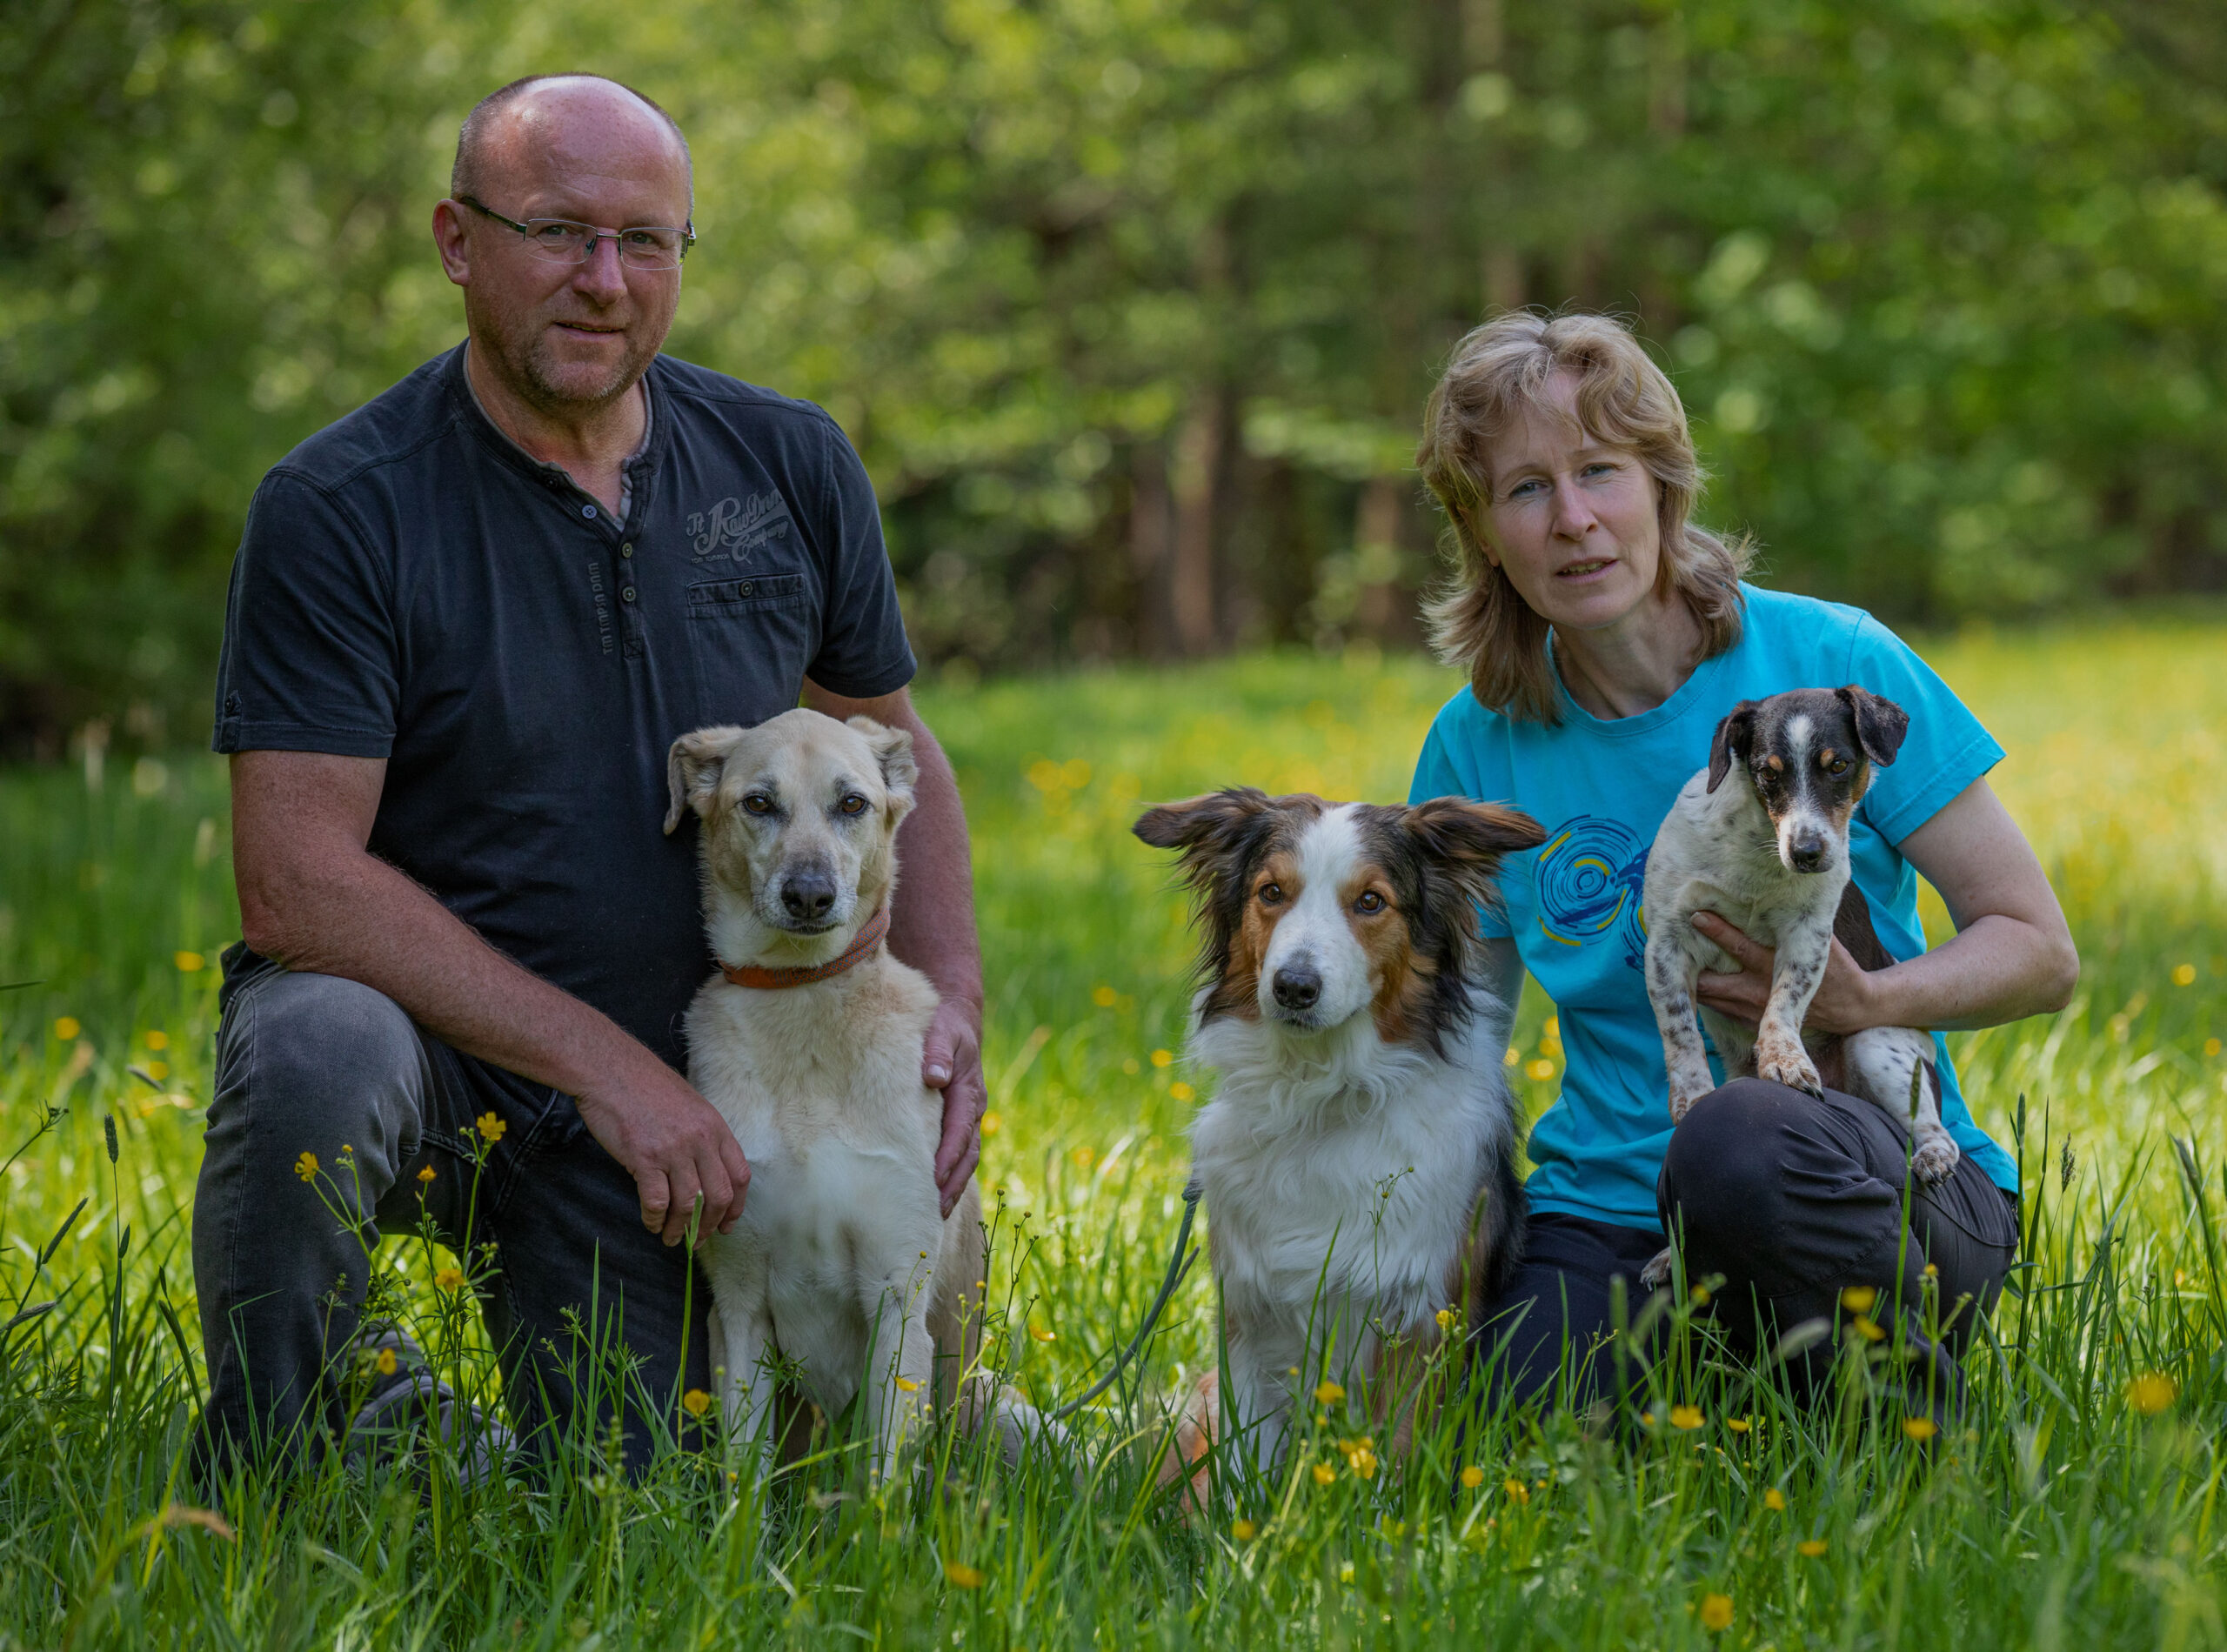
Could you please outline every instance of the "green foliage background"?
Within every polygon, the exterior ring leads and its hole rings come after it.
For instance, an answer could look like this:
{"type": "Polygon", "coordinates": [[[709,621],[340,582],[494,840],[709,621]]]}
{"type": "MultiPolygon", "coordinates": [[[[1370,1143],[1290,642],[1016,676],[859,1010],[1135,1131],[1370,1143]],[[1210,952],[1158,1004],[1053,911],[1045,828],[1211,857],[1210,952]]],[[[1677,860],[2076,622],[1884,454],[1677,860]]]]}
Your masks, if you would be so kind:
{"type": "Polygon", "coordinates": [[[2227,585],[2219,455],[2227,425],[2226,12],[2204,0],[786,0],[517,5],[451,0],[17,0],[0,11],[0,743],[51,753],[94,719],[140,746],[198,733],[230,555],[255,481],[294,441],[356,405],[459,334],[426,229],[463,112],[516,74],[579,66],[627,78],[674,110],[695,144],[700,231],[673,351],[831,406],[864,451],[883,498],[915,637],[931,659],[989,668],[1278,642],[1411,641],[1433,534],[1408,465],[1421,398],[1449,343],[1495,305],[1574,304],[1628,311],[1677,377],[1718,478],[1708,514],[1759,535],[1773,580],[1925,620],[2227,585]]]}

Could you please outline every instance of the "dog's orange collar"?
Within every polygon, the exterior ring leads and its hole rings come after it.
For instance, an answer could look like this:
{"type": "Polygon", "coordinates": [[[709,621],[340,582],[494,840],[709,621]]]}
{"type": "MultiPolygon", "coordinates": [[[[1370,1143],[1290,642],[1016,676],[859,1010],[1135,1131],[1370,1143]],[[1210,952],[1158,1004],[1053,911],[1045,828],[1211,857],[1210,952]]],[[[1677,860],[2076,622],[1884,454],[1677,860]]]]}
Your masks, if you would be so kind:
{"type": "Polygon", "coordinates": [[[816,966],[767,967],[754,965],[721,966],[723,975],[731,984],[759,990],[781,990],[822,980],[847,971],[866,959],[884,941],[890,922],[887,906],[884,906],[861,927],[851,946],[833,960],[816,966]]]}

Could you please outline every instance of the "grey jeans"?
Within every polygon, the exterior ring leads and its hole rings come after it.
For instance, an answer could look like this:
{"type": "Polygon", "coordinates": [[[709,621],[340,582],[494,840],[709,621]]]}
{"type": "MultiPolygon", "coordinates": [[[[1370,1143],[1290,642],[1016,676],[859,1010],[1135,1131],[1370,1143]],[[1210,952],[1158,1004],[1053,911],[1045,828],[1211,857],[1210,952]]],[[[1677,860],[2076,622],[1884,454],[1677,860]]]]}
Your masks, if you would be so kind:
{"type": "Polygon", "coordinates": [[[193,1216],[193,1260],[211,1383],[203,1442],[214,1468],[241,1455],[291,1457],[344,1428],[345,1397],[335,1361],[357,1336],[368,1289],[367,1247],[430,1214],[445,1244],[492,1261],[479,1306],[501,1360],[505,1405],[527,1449],[544,1454],[566,1436],[599,1444],[618,1423],[626,1466],[638,1468],[683,1421],[676,1401],[687,1388],[709,1388],[705,1324],[709,1290],[681,1247],[668,1248],[641,1226],[633,1180],[590,1136],[571,1098],[447,1047],[378,991],[338,977],[293,973],[237,946],[227,957],[217,1072],[193,1216]],[[502,1128],[476,1167],[477,1120],[491,1114],[502,1128]],[[305,1152],[319,1167],[311,1181],[298,1173],[305,1152]]]}

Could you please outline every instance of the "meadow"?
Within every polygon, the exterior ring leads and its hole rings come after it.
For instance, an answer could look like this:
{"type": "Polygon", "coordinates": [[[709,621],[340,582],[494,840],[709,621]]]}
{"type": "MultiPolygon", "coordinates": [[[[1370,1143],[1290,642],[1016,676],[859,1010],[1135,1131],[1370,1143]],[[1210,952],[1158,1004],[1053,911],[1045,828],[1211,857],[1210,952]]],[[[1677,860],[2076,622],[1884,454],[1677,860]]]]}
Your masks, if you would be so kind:
{"type": "MultiPolygon", "coordinates": [[[[1553,1413],[1448,1421],[1404,1463],[1380,1460],[1365,1423],[1328,1401],[1283,1480],[1187,1522],[1152,1485],[1156,1401],[1213,1358],[1213,1289],[1201,1267],[1176,1297],[1140,1378],[1081,1415],[1076,1457],[1009,1472],[942,1438],[935,1472],[877,1491],[836,1438],[762,1491],[718,1453],[673,1453],[639,1483],[612,1475],[585,1445],[542,1474],[467,1487],[439,1453],[404,1474],[321,1472],[239,1488],[210,1515],[184,1468],[201,1373],[186,1238],[214,1023],[216,953],[235,936],[221,765],[193,752],[0,774],[0,1646],[498,1647],[1426,1645],[2058,1648],[2227,1645],[2219,1429],[2227,1411],[2227,1266],[2219,1254],[2227,1105],[2227,626],[2201,614],[1931,639],[1925,651],[2010,751],[1994,779],[2057,882],[2084,957],[2079,994],[2062,1014],[1953,1040],[1974,1107],[2025,1168],[2026,1261],[1974,1359],[1969,1417],[1920,1445],[1876,1395],[1877,1353],[1849,1334],[1829,1405],[1790,1409],[1765,1373],[1729,1368],[1682,1309],[1633,1413],[1610,1428],[1553,1413]]],[[[1211,1080],[1180,1060],[1189,943],[1165,866],[1127,834],[1140,804],[1235,782],[1391,800],[1451,677],[1419,660],[1362,651],[1262,656],[1191,668],[924,687],[922,705],[956,760],[973,823],[990,993],[984,1184],[996,1242],[989,1358],[1040,1404],[1078,1395],[1134,1329],[1165,1265],[1185,1174],[1184,1121],[1211,1080]]],[[[492,1401],[493,1379],[443,1254],[400,1239],[378,1263],[445,1372],[492,1401]]],[[[1561,1065],[1552,1007],[1528,991],[1508,1060],[1530,1106],[1550,1102],[1561,1065]]]]}

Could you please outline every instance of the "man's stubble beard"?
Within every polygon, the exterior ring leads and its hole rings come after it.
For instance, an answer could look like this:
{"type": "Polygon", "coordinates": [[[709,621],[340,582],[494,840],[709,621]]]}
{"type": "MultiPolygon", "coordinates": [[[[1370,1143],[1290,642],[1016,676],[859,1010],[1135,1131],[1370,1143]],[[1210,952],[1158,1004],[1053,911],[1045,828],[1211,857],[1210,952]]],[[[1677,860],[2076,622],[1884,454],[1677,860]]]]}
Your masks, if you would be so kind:
{"type": "Polygon", "coordinates": [[[602,385],[586,396],[558,382],[552,370],[577,374],[582,368],[574,363],[558,370],[554,362],[555,344],[545,327],[537,326],[532,343],[521,350],[506,318],[484,315],[469,318],[471,332],[485,344],[491,363],[514,392],[544,415],[564,421],[601,411],[622,398],[640,378],[661,346],[662,337],[645,342],[631,330],[627,335],[627,352],[602,385]]]}

